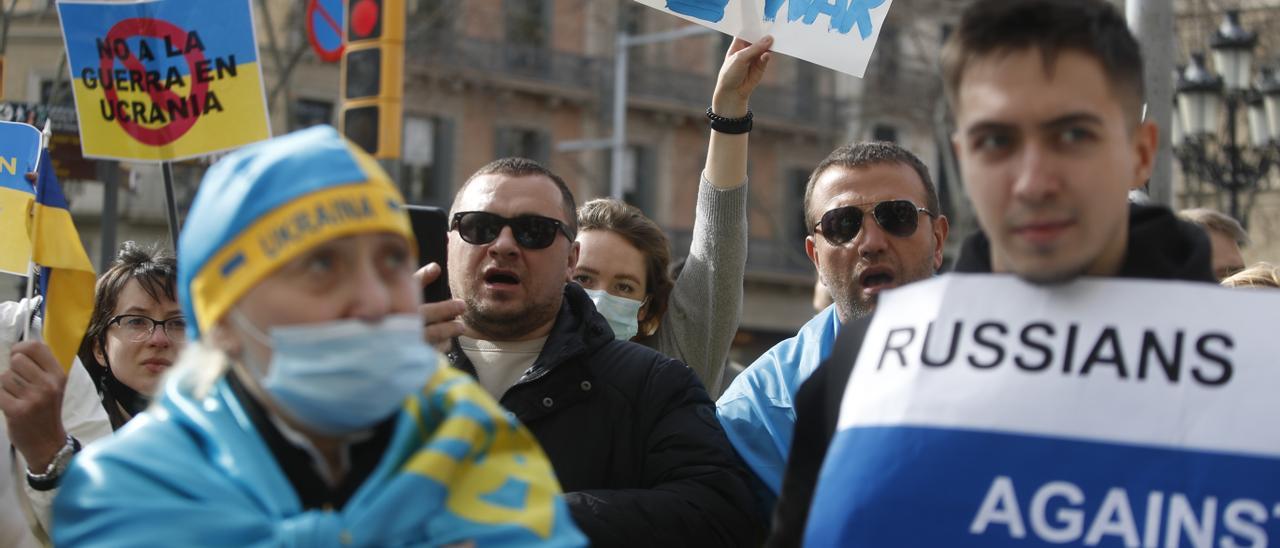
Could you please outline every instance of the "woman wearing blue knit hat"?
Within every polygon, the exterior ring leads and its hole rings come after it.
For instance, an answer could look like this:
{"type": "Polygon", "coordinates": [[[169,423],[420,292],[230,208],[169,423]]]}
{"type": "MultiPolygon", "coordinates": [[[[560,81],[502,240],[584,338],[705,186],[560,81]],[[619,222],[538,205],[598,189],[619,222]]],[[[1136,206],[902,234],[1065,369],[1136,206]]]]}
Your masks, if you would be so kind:
{"type": "Polygon", "coordinates": [[[179,246],[179,295],[191,341],[151,410],[140,415],[112,439],[84,451],[71,466],[55,505],[54,540],[60,545],[146,546],[245,545],[330,546],[448,545],[453,543],[579,545],[585,542],[569,518],[549,463],[531,436],[468,377],[445,366],[425,340],[417,305],[421,287],[413,278],[416,250],[401,196],[375,161],[326,126],[303,131],[242,149],[210,168],[193,203],[179,246]]]}

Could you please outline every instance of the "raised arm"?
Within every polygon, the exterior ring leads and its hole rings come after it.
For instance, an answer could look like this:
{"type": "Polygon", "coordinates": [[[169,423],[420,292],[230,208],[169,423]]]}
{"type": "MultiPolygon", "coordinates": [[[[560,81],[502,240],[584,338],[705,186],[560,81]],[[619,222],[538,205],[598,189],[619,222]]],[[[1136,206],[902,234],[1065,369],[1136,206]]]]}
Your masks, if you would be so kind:
{"type": "MultiPolygon", "coordinates": [[[[773,37],[767,36],[753,44],[737,38],[728,50],[719,74],[711,105],[713,113],[726,118],[741,118],[747,114],[750,96],[761,81],[772,55],[769,50],[773,43],[773,37]]],[[[747,172],[748,134],[730,135],[712,131],[703,176],[717,188],[726,189],[738,187],[745,183],[747,172]]]]}

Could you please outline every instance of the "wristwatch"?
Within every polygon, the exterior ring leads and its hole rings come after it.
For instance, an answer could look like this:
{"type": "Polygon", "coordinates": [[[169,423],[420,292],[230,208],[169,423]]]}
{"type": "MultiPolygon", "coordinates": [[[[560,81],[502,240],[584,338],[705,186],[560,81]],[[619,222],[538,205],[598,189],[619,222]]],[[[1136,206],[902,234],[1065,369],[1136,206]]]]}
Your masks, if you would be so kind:
{"type": "Polygon", "coordinates": [[[68,466],[73,456],[81,450],[81,443],[68,433],[65,445],[58,451],[43,473],[35,474],[29,468],[26,472],[27,481],[29,486],[36,491],[49,491],[58,487],[61,478],[68,466]]]}

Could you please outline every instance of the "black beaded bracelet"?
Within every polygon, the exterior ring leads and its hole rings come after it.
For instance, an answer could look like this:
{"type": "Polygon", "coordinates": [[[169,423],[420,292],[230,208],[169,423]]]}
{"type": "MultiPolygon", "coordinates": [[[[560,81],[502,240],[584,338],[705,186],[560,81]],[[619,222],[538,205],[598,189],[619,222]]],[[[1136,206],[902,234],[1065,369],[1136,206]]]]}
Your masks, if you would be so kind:
{"type": "Polygon", "coordinates": [[[749,109],[745,116],[740,118],[728,118],[715,114],[710,106],[707,108],[706,115],[711,122],[710,126],[712,130],[720,133],[735,135],[745,134],[751,131],[753,126],[753,112],[749,109]]]}

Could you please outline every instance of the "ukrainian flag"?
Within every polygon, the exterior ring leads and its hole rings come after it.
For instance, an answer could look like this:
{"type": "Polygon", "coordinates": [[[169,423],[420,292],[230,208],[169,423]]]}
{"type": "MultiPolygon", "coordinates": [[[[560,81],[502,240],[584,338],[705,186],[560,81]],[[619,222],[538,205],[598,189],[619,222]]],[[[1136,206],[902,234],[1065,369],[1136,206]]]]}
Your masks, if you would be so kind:
{"type": "Polygon", "coordinates": [[[28,275],[31,250],[29,239],[18,235],[29,233],[31,204],[34,199],[34,189],[25,177],[28,172],[34,171],[41,138],[38,130],[27,124],[0,122],[0,228],[6,236],[0,237],[0,270],[22,276],[28,275]]]}
{"type": "Polygon", "coordinates": [[[42,267],[40,273],[40,293],[43,297],[43,337],[64,369],[69,368],[84,335],[94,304],[95,273],[72,220],[67,201],[56,178],[47,148],[41,156],[35,195],[34,218],[31,226],[30,239],[32,246],[31,260],[42,267]]]}

